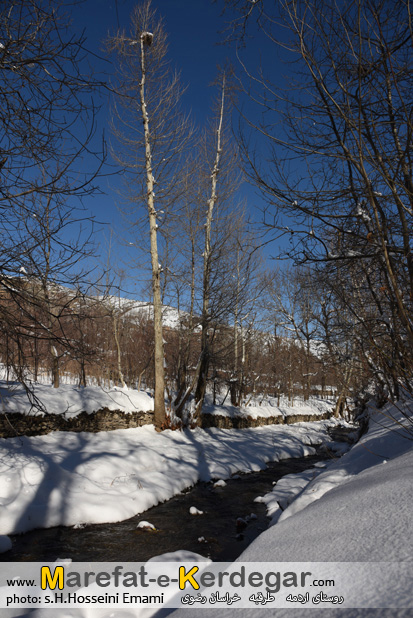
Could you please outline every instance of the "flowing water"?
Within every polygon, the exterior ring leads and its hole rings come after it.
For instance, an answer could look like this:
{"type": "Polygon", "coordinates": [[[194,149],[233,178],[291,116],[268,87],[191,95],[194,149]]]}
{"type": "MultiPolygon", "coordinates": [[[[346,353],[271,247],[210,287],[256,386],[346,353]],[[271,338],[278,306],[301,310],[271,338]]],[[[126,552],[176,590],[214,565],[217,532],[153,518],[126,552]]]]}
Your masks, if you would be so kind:
{"type": "Polygon", "coordinates": [[[274,482],[287,474],[296,473],[312,467],[317,462],[325,458],[325,454],[320,454],[297,459],[290,459],[275,463],[269,463],[265,470],[246,474],[239,473],[238,478],[228,479],[225,487],[213,487],[213,483],[200,482],[190,489],[128,520],[116,523],[88,525],[83,528],[58,527],[31,531],[25,534],[12,536],[13,549],[0,555],[0,561],[54,561],[58,558],[70,558],[74,561],[120,561],[143,562],[156,555],[179,550],[187,550],[201,554],[215,561],[233,561],[268,525],[265,505],[254,502],[255,498],[271,491],[274,482]],[[137,529],[137,525],[142,520],[148,521],[156,527],[156,531],[137,529]],[[194,516],[189,513],[190,506],[194,506],[204,514],[194,516]],[[237,518],[248,519],[247,525],[237,522],[237,518]],[[257,518],[247,518],[253,513],[257,518]]]}

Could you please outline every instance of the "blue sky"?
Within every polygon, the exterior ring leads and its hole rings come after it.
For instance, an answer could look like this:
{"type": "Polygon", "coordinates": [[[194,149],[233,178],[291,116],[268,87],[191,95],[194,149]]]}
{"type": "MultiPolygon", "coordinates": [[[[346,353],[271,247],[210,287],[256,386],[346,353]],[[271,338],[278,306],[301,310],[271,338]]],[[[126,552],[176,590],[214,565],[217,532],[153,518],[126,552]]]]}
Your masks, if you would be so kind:
{"type": "MultiPolygon", "coordinates": [[[[219,45],[224,37],[217,32],[225,27],[225,18],[221,14],[220,3],[214,3],[210,0],[154,0],[153,5],[164,19],[169,42],[169,53],[172,63],[181,72],[183,83],[188,85],[186,96],[186,105],[192,109],[197,119],[202,119],[208,111],[209,96],[208,85],[214,78],[217,64],[224,61],[227,56],[235,57],[231,47],[219,45]]],[[[74,20],[77,27],[85,27],[89,48],[99,53],[103,41],[107,35],[116,31],[117,27],[128,28],[130,14],[136,2],[131,0],[87,0],[74,12],[74,20]]]]}
{"type": "MultiPolygon", "coordinates": [[[[187,87],[183,103],[198,125],[204,124],[210,112],[211,100],[215,93],[210,85],[217,75],[217,65],[223,64],[228,58],[236,67],[237,63],[234,46],[224,44],[224,32],[230,14],[222,15],[223,2],[214,3],[210,0],[153,0],[153,5],[164,18],[168,35],[170,60],[177,70],[181,72],[182,81],[187,87]]],[[[118,27],[127,29],[131,10],[135,4],[134,0],[87,0],[73,10],[73,21],[77,30],[85,29],[88,49],[104,58],[103,42],[107,35],[115,32],[118,27]]],[[[85,202],[85,207],[100,221],[112,225],[122,238],[120,218],[117,206],[120,200],[116,191],[120,180],[114,176],[101,179],[101,187],[105,194],[90,197],[85,202]]],[[[243,184],[240,193],[240,199],[246,199],[249,212],[256,219],[260,218],[259,212],[263,205],[254,187],[243,184]]],[[[266,48],[264,37],[259,37],[246,51],[249,62],[256,65],[272,51],[270,47],[266,48]]],[[[104,128],[108,138],[109,100],[103,100],[98,122],[97,139],[100,139],[101,132],[104,128]]],[[[100,225],[96,235],[97,241],[104,245],[104,235],[108,236],[108,229],[100,225]]],[[[113,71],[111,65],[105,61],[95,59],[94,62],[99,70],[113,71]]],[[[128,262],[128,258],[124,248],[115,239],[114,246],[122,257],[128,262]]],[[[274,245],[265,248],[266,256],[274,255],[278,248],[274,245]]]]}

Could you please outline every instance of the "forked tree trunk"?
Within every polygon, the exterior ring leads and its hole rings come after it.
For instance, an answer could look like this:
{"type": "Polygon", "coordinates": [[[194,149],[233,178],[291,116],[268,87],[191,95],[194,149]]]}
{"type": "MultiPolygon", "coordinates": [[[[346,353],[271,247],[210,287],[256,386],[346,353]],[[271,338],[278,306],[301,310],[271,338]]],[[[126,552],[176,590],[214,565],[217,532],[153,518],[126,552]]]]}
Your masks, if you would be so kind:
{"type": "Polygon", "coordinates": [[[211,235],[213,212],[217,197],[217,181],[222,150],[222,135],[225,101],[226,79],[224,72],[222,79],[221,98],[218,119],[217,136],[214,167],[211,174],[211,192],[206,213],[205,234],[204,266],[203,271],[203,298],[201,344],[201,363],[198,381],[195,396],[195,417],[198,422],[201,413],[206,391],[210,358],[209,341],[208,333],[210,325],[210,317],[209,313],[210,295],[211,261],[211,235]]]}

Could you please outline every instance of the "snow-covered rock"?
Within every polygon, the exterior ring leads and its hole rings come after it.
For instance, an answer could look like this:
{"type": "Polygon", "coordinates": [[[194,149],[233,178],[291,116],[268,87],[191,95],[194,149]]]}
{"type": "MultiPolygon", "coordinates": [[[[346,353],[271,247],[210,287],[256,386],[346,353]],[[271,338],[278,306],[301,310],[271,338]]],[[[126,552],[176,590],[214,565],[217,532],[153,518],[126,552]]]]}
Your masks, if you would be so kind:
{"type": "Polygon", "coordinates": [[[213,483],[213,486],[214,488],[219,487],[224,487],[228,484],[222,479],[219,480],[213,483]]]}
{"type": "Polygon", "coordinates": [[[151,530],[156,530],[156,527],[148,521],[143,520],[139,522],[137,526],[138,529],[151,530]]]}
{"type": "Polygon", "coordinates": [[[194,506],[191,506],[189,510],[189,513],[192,515],[203,515],[203,511],[199,510],[194,506]]]}

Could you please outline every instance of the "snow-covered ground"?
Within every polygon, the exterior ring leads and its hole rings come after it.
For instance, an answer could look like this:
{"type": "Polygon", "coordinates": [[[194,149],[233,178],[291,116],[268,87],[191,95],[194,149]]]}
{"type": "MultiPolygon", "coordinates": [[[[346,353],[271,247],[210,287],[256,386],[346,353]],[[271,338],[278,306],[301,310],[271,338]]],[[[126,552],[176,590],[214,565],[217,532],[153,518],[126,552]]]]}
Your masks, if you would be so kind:
{"type": "MultiPolygon", "coordinates": [[[[331,423],[303,424],[292,427],[275,426],[237,431],[215,429],[178,432],[166,431],[158,435],[152,425],[139,428],[96,433],[54,432],[43,436],[0,439],[0,502],[2,506],[0,534],[25,531],[31,528],[121,521],[173,496],[199,480],[223,479],[240,470],[245,472],[262,469],[270,461],[310,454],[315,451],[310,445],[327,439],[326,428],[331,423]]],[[[83,411],[90,413],[103,408],[128,412],[135,410],[153,410],[153,399],[148,393],[118,388],[107,390],[96,387],[79,388],[73,385],[63,385],[57,389],[36,382],[32,390],[49,414],[58,414],[70,419],[83,411]]],[[[4,382],[0,384],[1,409],[3,413],[43,414],[32,407],[24,387],[18,384],[7,386],[4,382]]],[[[249,407],[241,410],[240,415],[286,415],[287,407],[278,410],[272,402],[259,407],[249,407]]],[[[315,400],[301,409],[303,414],[320,412],[332,407],[329,403],[315,400]]],[[[226,414],[234,414],[233,406],[225,406],[226,414]]],[[[7,548],[7,540],[0,541],[0,548],[7,548]]]]}
{"type": "MultiPolygon", "coordinates": [[[[74,417],[84,411],[90,414],[101,409],[106,408],[113,411],[118,410],[128,413],[135,411],[153,411],[153,398],[149,392],[120,387],[104,388],[95,386],[79,387],[72,384],[63,384],[57,389],[48,384],[38,383],[33,383],[30,387],[34,396],[50,414],[56,414],[63,415],[66,419],[74,417]]],[[[271,397],[254,397],[248,404],[237,408],[228,403],[221,405],[212,405],[212,396],[208,395],[202,412],[213,414],[234,417],[234,416],[267,417],[298,415],[320,415],[332,412],[334,402],[316,397],[312,397],[309,401],[305,402],[297,397],[293,406],[289,405],[287,398],[281,398],[279,406],[277,398],[271,397]]],[[[33,406],[26,391],[20,383],[8,383],[4,380],[0,380],[0,413],[44,414],[33,406]]]]}
{"type": "MultiPolygon", "coordinates": [[[[100,409],[106,408],[113,411],[120,410],[126,413],[134,411],[153,411],[153,399],[148,393],[132,389],[114,387],[110,389],[106,389],[93,386],[79,387],[72,384],[63,384],[58,388],[54,388],[49,384],[33,383],[31,387],[33,394],[46,410],[48,414],[57,414],[69,418],[75,417],[84,411],[90,414],[100,409]]],[[[34,408],[23,386],[19,383],[8,384],[4,381],[0,381],[0,412],[10,413],[19,412],[23,414],[44,414],[34,408]]]]}
{"type": "MultiPolygon", "coordinates": [[[[346,454],[316,475],[313,470],[303,474],[286,476],[276,484],[272,493],[263,498],[275,523],[252,543],[239,558],[237,562],[339,562],[343,563],[366,562],[382,562],[384,570],[387,563],[411,562],[413,558],[413,529],[412,522],[413,488],[413,431],[412,427],[413,405],[411,401],[395,407],[389,404],[382,410],[373,410],[368,433],[346,454]],[[285,510],[281,511],[278,501],[285,510]]],[[[270,606],[260,608],[259,616],[295,617],[324,615],[351,618],[370,616],[383,618],[412,616],[413,608],[396,609],[398,602],[411,604],[412,578],[410,574],[393,581],[386,589],[376,589],[376,596],[381,599],[387,609],[305,609],[274,609],[270,606]]],[[[235,618],[241,614],[230,608],[219,608],[222,618],[235,618]]],[[[176,610],[173,616],[189,618],[196,613],[193,609],[176,610]]],[[[243,618],[254,618],[258,609],[242,609],[243,618]]],[[[202,614],[205,618],[216,615],[214,611],[205,609],[202,614]]],[[[359,599],[360,607],[373,599],[363,598],[362,593],[359,599]]]]}
{"type": "Polygon", "coordinates": [[[305,401],[297,397],[292,406],[286,397],[281,397],[278,405],[278,398],[267,396],[263,398],[256,397],[246,404],[239,407],[235,407],[230,404],[218,405],[212,405],[210,396],[207,398],[206,403],[203,408],[203,412],[215,415],[234,417],[248,416],[252,418],[264,417],[264,418],[281,416],[285,417],[293,415],[314,415],[319,416],[327,413],[331,413],[334,406],[334,402],[316,397],[312,397],[309,401],[305,401]]]}
{"type": "Polygon", "coordinates": [[[219,429],[156,432],[153,426],[96,433],[54,432],[44,436],[24,437],[0,440],[0,492],[2,507],[0,534],[26,531],[32,528],[121,521],[143,511],[159,502],[164,501],[200,480],[224,479],[239,471],[255,471],[266,467],[266,462],[314,454],[312,445],[327,439],[326,428],[336,421],[322,421],[315,423],[303,423],[292,426],[275,425],[234,431],[219,429]]]}
{"type": "MultiPolygon", "coordinates": [[[[277,425],[245,430],[202,430],[156,433],[152,426],[98,434],[63,433],[37,437],[1,440],[1,477],[0,494],[3,498],[2,534],[37,526],[68,525],[90,521],[114,521],[134,514],[178,492],[198,479],[225,479],[239,470],[256,470],[264,467],[266,461],[312,453],[311,444],[320,441],[332,420],[288,426],[277,425]]],[[[340,562],[345,571],[346,563],[365,562],[398,563],[411,562],[413,555],[413,534],[411,512],[413,501],[413,434],[412,427],[413,403],[410,399],[397,408],[389,404],[382,410],[371,410],[370,429],[355,446],[339,460],[299,475],[290,475],[278,481],[271,493],[258,499],[266,503],[273,524],[246,549],[237,562],[279,563],[284,562],[340,562]]],[[[411,573],[376,590],[377,598],[387,609],[362,609],[363,604],[373,600],[360,597],[360,609],[306,609],[305,615],[313,617],[320,615],[343,617],[406,618],[412,615],[412,609],[394,609],[396,603],[411,603],[411,573]]],[[[147,615],[138,609],[117,610],[90,608],[71,610],[70,615],[82,618],[98,616],[131,617],[147,615]]],[[[302,617],[303,609],[274,609],[269,606],[259,608],[259,616],[302,617]]],[[[189,618],[199,610],[192,607],[175,611],[174,616],[189,618]]],[[[254,618],[258,608],[236,611],[233,617],[254,618]]],[[[234,610],[221,605],[219,613],[223,618],[232,618],[234,610]]],[[[38,618],[51,615],[50,610],[37,610],[29,614],[38,618]]],[[[67,610],[54,608],[53,616],[67,616],[67,610]]],[[[216,616],[216,610],[203,608],[202,616],[216,616]]],[[[182,560],[180,553],[166,558],[182,560]]],[[[26,615],[12,611],[9,615],[26,615]]]]}

